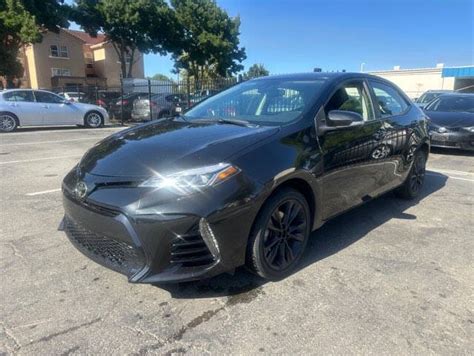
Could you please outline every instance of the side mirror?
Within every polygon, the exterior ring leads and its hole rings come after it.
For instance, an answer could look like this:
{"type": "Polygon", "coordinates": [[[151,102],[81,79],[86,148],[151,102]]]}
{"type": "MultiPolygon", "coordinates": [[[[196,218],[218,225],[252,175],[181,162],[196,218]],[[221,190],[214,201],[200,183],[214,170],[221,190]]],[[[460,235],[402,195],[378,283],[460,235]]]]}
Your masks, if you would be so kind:
{"type": "Polygon", "coordinates": [[[353,112],[349,111],[337,110],[333,110],[328,113],[327,118],[327,125],[331,127],[343,127],[350,126],[354,122],[363,122],[363,118],[360,114],[353,112]]]}

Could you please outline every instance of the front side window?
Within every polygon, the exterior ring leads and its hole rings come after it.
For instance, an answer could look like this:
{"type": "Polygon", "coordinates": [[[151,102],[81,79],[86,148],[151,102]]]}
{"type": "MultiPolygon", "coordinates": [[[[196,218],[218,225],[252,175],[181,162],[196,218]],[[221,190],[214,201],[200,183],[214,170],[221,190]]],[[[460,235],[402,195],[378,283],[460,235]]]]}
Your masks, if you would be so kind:
{"type": "Polygon", "coordinates": [[[51,103],[56,104],[63,103],[64,99],[57,95],[49,92],[39,91],[35,91],[35,95],[36,99],[37,102],[46,103],[51,103]]]}
{"type": "Polygon", "coordinates": [[[325,111],[326,115],[333,110],[339,110],[355,112],[361,115],[364,121],[369,121],[375,118],[369,98],[369,96],[364,86],[363,82],[358,81],[356,82],[352,82],[345,84],[334,93],[325,106],[325,111]]]}
{"type": "Polygon", "coordinates": [[[299,80],[277,79],[268,78],[242,83],[220,93],[197,105],[185,114],[185,119],[230,119],[243,120],[256,124],[276,126],[287,124],[298,119],[305,111],[309,110],[320,92],[325,80],[299,80]]]}
{"type": "Polygon", "coordinates": [[[14,91],[3,94],[3,96],[4,100],[8,101],[21,102],[34,102],[34,99],[32,91],[23,91],[17,90],[19,91],[14,91]]]}
{"type": "Polygon", "coordinates": [[[427,111],[455,112],[465,112],[474,113],[474,96],[448,95],[438,97],[426,107],[427,111]]]}
{"type": "Polygon", "coordinates": [[[382,118],[393,116],[401,114],[408,108],[408,104],[399,92],[394,88],[386,84],[381,83],[373,81],[370,82],[377,100],[377,105],[381,114],[382,118]]]}

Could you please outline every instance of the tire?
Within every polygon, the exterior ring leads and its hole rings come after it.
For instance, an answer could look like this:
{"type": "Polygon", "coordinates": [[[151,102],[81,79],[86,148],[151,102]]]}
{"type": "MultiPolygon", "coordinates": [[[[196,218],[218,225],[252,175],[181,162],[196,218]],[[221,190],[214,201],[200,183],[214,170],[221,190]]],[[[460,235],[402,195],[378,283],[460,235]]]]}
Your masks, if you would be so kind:
{"type": "Polygon", "coordinates": [[[308,203],[302,194],[293,189],[285,188],[277,192],[268,199],[259,213],[256,219],[250,235],[247,250],[247,267],[256,274],[268,280],[279,280],[286,277],[294,270],[301,260],[309,238],[311,221],[308,203]]]}
{"type": "Polygon", "coordinates": [[[8,112],[0,112],[0,132],[12,132],[16,130],[19,125],[19,121],[15,115],[8,112]]]}
{"type": "Polygon", "coordinates": [[[95,111],[91,111],[86,114],[84,118],[84,126],[88,128],[98,128],[103,126],[104,122],[102,115],[99,112],[95,111]]]}
{"type": "Polygon", "coordinates": [[[171,114],[167,111],[163,111],[159,113],[158,118],[159,119],[166,118],[164,117],[169,117],[170,115],[171,114]]]}
{"type": "Polygon", "coordinates": [[[399,197],[405,199],[414,199],[419,196],[423,186],[425,176],[426,162],[426,154],[422,151],[417,150],[415,154],[413,160],[413,164],[407,177],[405,181],[400,187],[395,190],[395,194],[399,197]]]}

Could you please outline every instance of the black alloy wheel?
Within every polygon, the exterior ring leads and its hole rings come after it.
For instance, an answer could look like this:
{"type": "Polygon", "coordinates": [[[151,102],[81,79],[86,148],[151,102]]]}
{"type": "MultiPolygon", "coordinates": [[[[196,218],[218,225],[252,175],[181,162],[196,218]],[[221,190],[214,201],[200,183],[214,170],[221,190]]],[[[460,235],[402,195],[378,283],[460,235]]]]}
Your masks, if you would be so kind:
{"type": "Polygon", "coordinates": [[[417,151],[415,154],[413,164],[409,174],[404,184],[395,191],[398,196],[402,198],[409,199],[415,198],[419,195],[424,183],[426,167],[426,154],[422,151],[417,151]]]}
{"type": "Polygon", "coordinates": [[[310,214],[308,205],[304,197],[297,191],[290,189],[285,189],[278,192],[268,200],[261,212],[257,218],[254,228],[254,232],[251,236],[249,243],[248,258],[248,264],[251,270],[264,278],[272,280],[277,280],[285,277],[295,268],[302,256],[307,243],[310,231],[310,214]]]}

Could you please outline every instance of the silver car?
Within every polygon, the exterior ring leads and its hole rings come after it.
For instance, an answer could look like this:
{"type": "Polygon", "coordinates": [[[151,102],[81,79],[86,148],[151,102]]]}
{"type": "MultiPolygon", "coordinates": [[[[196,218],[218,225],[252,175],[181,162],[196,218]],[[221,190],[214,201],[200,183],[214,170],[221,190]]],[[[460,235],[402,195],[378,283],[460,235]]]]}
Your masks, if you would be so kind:
{"type": "Polygon", "coordinates": [[[80,125],[92,128],[98,128],[108,123],[109,117],[107,111],[99,106],[81,103],[73,103],[51,92],[41,90],[19,89],[0,91],[0,132],[10,132],[15,130],[19,126],[43,126],[80,125]]]}

